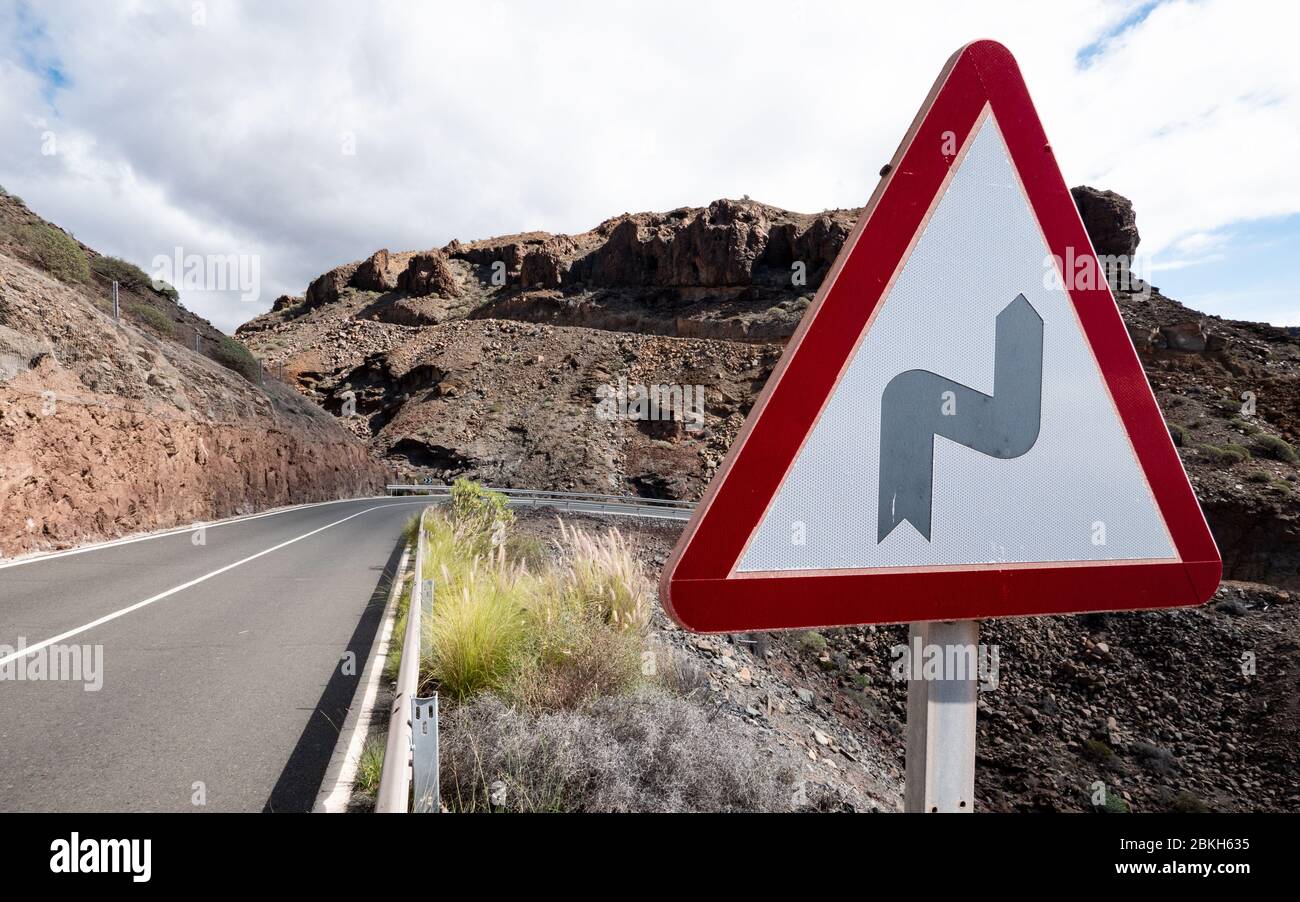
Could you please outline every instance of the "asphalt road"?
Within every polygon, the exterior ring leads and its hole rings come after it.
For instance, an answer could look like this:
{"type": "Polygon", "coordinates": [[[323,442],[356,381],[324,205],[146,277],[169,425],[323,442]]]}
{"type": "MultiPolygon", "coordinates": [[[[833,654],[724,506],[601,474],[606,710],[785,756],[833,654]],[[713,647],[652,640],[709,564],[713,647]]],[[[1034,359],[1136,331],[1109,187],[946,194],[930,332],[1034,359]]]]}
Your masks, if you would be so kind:
{"type": "Polygon", "coordinates": [[[189,531],[0,567],[0,645],[16,648],[21,636],[28,647],[54,638],[57,644],[4,663],[8,650],[0,648],[0,666],[13,668],[0,683],[0,811],[208,811],[310,810],[380,622],[397,559],[402,525],[430,499],[399,497],[307,506],[207,527],[201,545],[189,531]],[[90,646],[89,661],[102,648],[102,688],[86,692],[86,681],[17,680],[17,667],[44,658],[57,646],[90,646]],[[339,665],[349,650],[357,657],[350,675],[339,665]]]}

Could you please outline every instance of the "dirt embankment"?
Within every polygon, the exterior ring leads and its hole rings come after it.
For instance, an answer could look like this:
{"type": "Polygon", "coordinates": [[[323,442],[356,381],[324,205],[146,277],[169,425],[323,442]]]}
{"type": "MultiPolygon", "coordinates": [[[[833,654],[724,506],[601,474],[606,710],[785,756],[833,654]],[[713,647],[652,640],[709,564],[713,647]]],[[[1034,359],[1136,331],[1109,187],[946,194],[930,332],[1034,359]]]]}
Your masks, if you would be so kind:
{"type": "Polygon", "coordinates": [[[127,320],[117,324],[94,300],[89,285],[59,280],[6,253],[0,253],[0,555],[9,556],[259,510],[274,506],[382,492],[386,471],[363,445],[290,387],[268,380],[264,388],[177,341],[170,341],[127,320]]]}

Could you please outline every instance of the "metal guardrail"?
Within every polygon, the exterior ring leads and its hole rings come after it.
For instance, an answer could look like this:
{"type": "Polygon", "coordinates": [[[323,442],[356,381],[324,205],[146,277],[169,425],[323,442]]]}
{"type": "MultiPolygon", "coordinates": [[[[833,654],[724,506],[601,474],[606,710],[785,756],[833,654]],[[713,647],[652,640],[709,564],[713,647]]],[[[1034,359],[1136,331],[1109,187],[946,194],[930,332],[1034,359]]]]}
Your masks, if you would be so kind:
{"type": "Polygon", "coordinates": [[[421,624],[424,559],[423,531],[426,509],[421,512],[417,531],[414,570],[400,665],[391,709],[385,754],[375,808],[376,813],[407,813],[412,771],[412,700],[416,697],[422,632],[421,624]]]}
{"type": "MultiPolygon", "coordinates": [[[[585,493],[506,488],[484,486],[492,491],[500,492],[515,502],[537,506],[571,507],[576,504],[588,504],[609,507],[638,508],[678,514],[684,519],[695,507],[694,502],[671,499],[664,499],[594,493],[585,493]]],[[[444,484],[427,485],[407,484],[390,484],[386,486],[388,494],[422,494],[441,497],[450,496],[452,487],[444,484]]]]}

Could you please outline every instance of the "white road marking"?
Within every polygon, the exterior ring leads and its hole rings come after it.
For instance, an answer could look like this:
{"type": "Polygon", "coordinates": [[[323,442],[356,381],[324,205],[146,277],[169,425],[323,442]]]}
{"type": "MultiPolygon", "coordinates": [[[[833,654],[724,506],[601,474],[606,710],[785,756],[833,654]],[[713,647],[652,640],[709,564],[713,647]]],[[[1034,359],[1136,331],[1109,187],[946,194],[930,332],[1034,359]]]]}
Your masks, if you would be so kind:
{"type": "Polygon", "coordinates": [[[347,810],[366,740],[380,725],[386,730],[389,711],[376,707],[384,667],[394,635],[397,603],[405,582],[404,573],[411,555],[409,546],[403,552],[395,573],[381,627],[376,636],[363,669],[361,679],[363,689],[360,704],[354,697],[313,807],[313,813],[341,813],[347,810]]]}
{"type": "Polygon", "coordinates": [[[370,496],[358,498],[341,499],[287,506],[253,514],[208,521],[198,521],[188,525],[140,535],[79,546],[74,548],[48,552],[38,552],[16,559],[0,563],[0,570],[75,555],[196,531],[201,528],[208,529],[320,506],[363,501],[396,496],[370,496]]]}
{"type": "Polygon", "coordinates": [[[378,505],[362,510],[261,551],[143,600],[96,619],[88,623],[37,643],[27,646],[1,658],[0,667],[49,646],[68,639],[166,598],[249,562],[298,542],[366,513],[390,507],[414,504],[428,504],[424,501],[411,502],[399,502],[387,505],[378,505]]]}

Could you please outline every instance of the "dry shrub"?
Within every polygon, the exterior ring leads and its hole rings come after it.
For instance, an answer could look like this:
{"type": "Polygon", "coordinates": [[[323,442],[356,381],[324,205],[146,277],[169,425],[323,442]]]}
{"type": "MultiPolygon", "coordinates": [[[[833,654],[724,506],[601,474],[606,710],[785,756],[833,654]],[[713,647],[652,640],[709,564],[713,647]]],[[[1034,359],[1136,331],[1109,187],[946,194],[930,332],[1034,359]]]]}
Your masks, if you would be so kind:
{"type": "Polygon", "coordinates": [[[449,711],[442,723],[441,793],[444,804],[455,811],[570,812],[731,812],[792,810],[793,778],[789,772],[765,766],[759,749],[747,735],[723,722],[711,722],[699,706],[655,690],[598,699],[576,710],[537,713],[510,707],[489,694],[449,711]]]}
{"type": "Polygon", "coordinates": [[[649,619],[649,584],[632,551],[619,531],[612,528],[603,534],[594,536],[578,528],[566,526],[560,519],[561,543],[568,591],[585,604],[599,611],[610,625],[624,629],[643,630],[649,619]]]}
{"type": "Polygon", "coordinates": [[[434,611],[426,628],[422,666],[422,692],[436,687],[458,702],[484,691],[493,691],[514,702],[545,710],[575,708],[598,696],[632,691],[641,681],[641,657],[648,616],[648,585],[623,537],[615,530],[597,537],[561,524],[560,561],[537,574],[510,560],[502,545],[485,559],[471,554],[464,533],[466,519],[432,514],[426,524],[426,576],[435,580],[434,611]]]}

